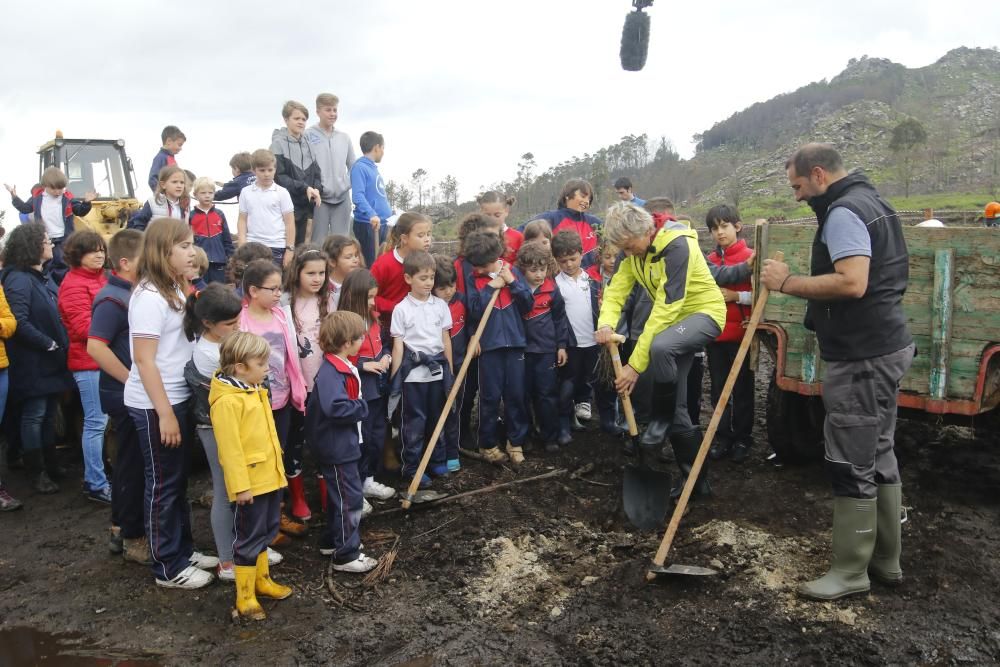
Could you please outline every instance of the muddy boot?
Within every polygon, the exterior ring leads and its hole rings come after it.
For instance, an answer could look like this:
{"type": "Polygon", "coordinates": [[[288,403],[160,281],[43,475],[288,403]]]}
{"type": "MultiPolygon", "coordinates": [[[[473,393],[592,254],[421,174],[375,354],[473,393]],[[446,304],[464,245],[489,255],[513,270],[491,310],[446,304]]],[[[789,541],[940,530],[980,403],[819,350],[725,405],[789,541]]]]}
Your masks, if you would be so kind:
{"type": "Polygon", "coordinates": [[[25,470],[26,469],[32,482],[33,489],[38,493],[47,495],[58,493],[59,488],[51,479],[47,471],[45,470],[42,450],[24,451],[25,470]]]}
{"type": "Polygon", "coordinates": [[[304,478],[301,473],[293,477],[287,477],[289,498],[291,501],[291,515],[295,518],[305,522],[311,519],[311,511],[306,500],[304,486],[304,478]]]}
{"type": "MultiPolygon", "coordinates": [[[[702,443],[702,434],[700,429],[696,428],[685,433],[671,434],[670,439],[673,450],[674,457],[681,472],[681,476],[676,486],[672,488],[670,494],[672,498],[676,499],[680,497],[682,491],[702,443]]],[[[692,493],[692,498],[711,496],[711,489],[707,477],[707,458],[702,467],[692,493]]]]}
{"type": "Polygon", "coordinates": [[[525,459],[523,449],[521,446],[516,446],[507,441],[505,449],[508,456],[509,456],[511,464],[517,467],[524,463],[525,459]]]}
{"type": "Polygon", "coordinates": [[[803,597],[816,600],[833,600],[853,594],[866,592],[871,588],[867,572],[876,541],[877,517],[876,499],[859,499],[837,496],[834,500],[834,510],[831,569],[818,579],[804,583],[798,588],[798,594],[803,597]]]}
{"type": "Polygon", "coordinates": [[[238,566],[234,566],[236,587],[236,609],[241,619],[260,621],[266,619],[266,614],[256,598],[255,591],[255,586],[257,570],[256,566],[238,566]]]}
{"type": "MultiPolygon", "coordinates": [[[[308,529],[308,527],[304,524],[293,520],[286,515],[284,511],[284,506],[282,506],[282,510],[279,521],[279,530],[280,532],[293,537],[301,537],[305,535],[308,529]]],[[[273,542],[271,546],[274,546],[273,542]]]]}
{"type": "Polygon", "coordinates": [[[901,504],[902,496],[900,484],[878,485],[876,510],[877,520],[877,530],[875,544],[871,561],[868,566],[869,577],[887,585],[897,585],[901,583],[903,575],[899,560],[901,552],[901,504]]]}
{"type": "Polygon", "coordinates": [[[147,566],[152,565],[152,559],[150,545],[147,538],[144,536],[139,538],[127,538],[123,540],[123,550],[122,555],[124,560],[147,566]]]}
{"type": "Polygon", "coordinates": [[[666,441],[674,418],[676,403],[676,384],[655,383],[653,387],[650,414],[651,419],[639,443],[645,448],[657,448],[666,441]]]}
{"type": "Polygon", "coordinates": [[[506,454],[500,450],[499,446],[495,446],[490,448],[481,449],[480,452],[486,462],[496,465],[501,465],[507,462],[508,458],[506,454]]]}
{"type": "Polygon", "coordinates": [[[43,446],[43,456],[45,469],[50,479],[56,482],[64,481],[67,478],[68,472],[66,468],[59,464],[57,449],[55,443],[49,443],[43,446]]]}
{"type": "Polygon", "coordinates": [[[284,599],[292,595],[292,588],[278,584],[271,579],[269,575],[269,564],[267,551],[265,550],[258,555],[255,570],[255,591],[256,595],[278,600],[284,599]]]}

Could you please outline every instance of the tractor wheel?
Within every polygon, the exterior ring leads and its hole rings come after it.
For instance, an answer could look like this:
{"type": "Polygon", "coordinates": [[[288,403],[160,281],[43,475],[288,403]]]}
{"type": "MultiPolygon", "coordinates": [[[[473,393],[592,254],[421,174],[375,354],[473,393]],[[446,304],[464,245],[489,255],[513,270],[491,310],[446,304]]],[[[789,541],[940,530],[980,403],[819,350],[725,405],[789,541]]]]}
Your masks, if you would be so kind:
{"type": "Polygon", "coordinates": [[[810,397],[783,390],[777,384],[776,380],[772,375],[767,394],[766,417],[766,427],[770,444],[781,460],[787,463],[806,463],[821,460],[823,453],[823,439],[822,435],[823,409],[821,400],[817,397],[810,397]]]}

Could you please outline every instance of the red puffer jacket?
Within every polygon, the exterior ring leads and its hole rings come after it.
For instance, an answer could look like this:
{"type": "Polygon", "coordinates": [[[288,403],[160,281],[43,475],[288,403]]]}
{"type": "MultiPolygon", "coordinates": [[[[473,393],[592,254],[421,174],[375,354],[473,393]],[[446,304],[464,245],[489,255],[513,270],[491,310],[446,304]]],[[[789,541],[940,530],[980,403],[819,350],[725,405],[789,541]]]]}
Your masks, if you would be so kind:
{"type": "MultiPolygon", "coordinates": [[[[724,329],[715,341],[722,342],[738,342],[742,340],[745,331],[743,320],[749,317],[753,308],[730,301],[727,305],[727,317],[724,329]]],[[[744,240],[741,239],[726,249],[718,248],[708,256],[708,261],[717,266],[727,266],[745,262],[749,257],[752,251],[746,244],[744,240]]],[[[738,292],[752,290],[751,282],[719,286],[738,292]]]]}
{"type": "Polygon", "coordinates": [[[68,370],[72,372],[92,370],[99,370],[98,366],[87,351],[88,334],[91,322],[93,302],[97,294],[107,281],[104,270],[93,270],[77,267],[71,269],[60,286],[58,294],[58,306],[61,318],[69,336],[69,347],[67,361],[68,370]]]}

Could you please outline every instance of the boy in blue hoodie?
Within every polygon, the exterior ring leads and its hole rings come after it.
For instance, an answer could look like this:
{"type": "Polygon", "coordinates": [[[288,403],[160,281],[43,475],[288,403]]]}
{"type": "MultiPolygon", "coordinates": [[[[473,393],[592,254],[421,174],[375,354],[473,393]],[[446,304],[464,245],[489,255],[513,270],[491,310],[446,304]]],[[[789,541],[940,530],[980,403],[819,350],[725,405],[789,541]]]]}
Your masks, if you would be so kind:
{"type": "Polygon", "coordinates": [[[168,125],[161,131],[161,138],[162,146],[158,153],[154,156],[147,181],[151,191],[156,194],[159,174],[162,169],[167,166],[176,165],[175,155],[181,151],[186,139],[184,133],[176,126],[168,125]]]}
{"type": "Polygon", "coordinates": [[[214,202],[223,202],[234,199],[238,200],[241,190],[255,181],[252,164],[252,157],[250,153],[245,151],[234,154],[229,163],[232,173],[233,179],[222,185],[220,189],[216,191],[213,198],[214,202]]]}
{"type": "Polygon", "coordinates": [[[324,360],[316,376],[314,387],[307,400],[305,423],[306,440],[312,447],[324,479],[327,497],[327,534],[321,545],[321,553],[333,556],[332,568],[338,571],[362,573],[374,568],[378,562],[362,553],[359,527],[363,503],[362,483],[357,462],[361,459],[361,422],[367,415],[367,402],[362,398],[359,371],[347,358],[358,354],[367,329],[362,318],[354,312],[334,311],[322,321],[319,337],[320,346],[324,353],[324,360]]]}
{"type": "Polygon", "coordinates": [[[354,163],[350,171],[351,177],[352,200],[354,205],[354,220],[353,225],[354,235],[361,245],[367,266],[371,267],[375,259],[377,245],[382,239],[386,219],[392,215],[392,209],[387,198],[384,182],[377,166],[382,159],[385,151],[383,136],[377,132],[369,131],[361,135],[360,144],[363,156],[354,163]]]}
{"type": "Polygon", "coordinates": [[[469,233],[464,242],[465,257],[473,267],[473,284],[467,286],[467,305],[471,321],[478,322],[483,317],[494,290],[500,291],[479,342],[479,447],[486,460],[498,465],[509,459],[516,466],[524,462],[523,446],[531,429],[525,399],[525,356],[526,338],[522,316],[531,311],[534,305],[532,293],[520,272],[499,260],[506,250],[504,242],[497,234],[486,231],[469,233]],[[507,434],[506,454],[499,449],[497,434],[498,407],[503,401],[507,434]]]}

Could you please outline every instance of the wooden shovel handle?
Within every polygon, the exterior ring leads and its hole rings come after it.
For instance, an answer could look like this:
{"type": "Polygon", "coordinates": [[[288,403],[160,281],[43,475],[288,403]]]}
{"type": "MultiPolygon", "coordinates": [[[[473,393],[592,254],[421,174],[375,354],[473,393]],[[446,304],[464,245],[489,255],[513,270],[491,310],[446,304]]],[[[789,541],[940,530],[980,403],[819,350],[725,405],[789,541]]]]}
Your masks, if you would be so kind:
{"type": "MultiPolygon", "coordinates": [[[[716,432],[756,330],[765,309],[769,293],[768,289],[761,283],[759,294],[746,330],[726,381],[714,410],[710,423],[706,430],[700,447],[668,525],[666,531],[653,560],[653,564],[658,568],[663,566],[682,517],[685,511],[695,484],[702,468],[712,441],[716,432]]],[[[783,261],[784,256],[781,251],[777,251],[772,258],[777,261],[783,261]]],[[[655,573],[650,571],[645,575],[648,581],[655,579],[655,573]]]]}
{"type": "MultiPolygon", "coordinates": [[[[620,378],[622,373],[622,365],[618,345],[625,341],[625,337],[619,334],[615,334],[610,341],[606,344],[609,351],[616,379],[620,378]]],[[[630,436],[638,436],[638,430],[630,397],[626,392],[619,392],[629,431],[630,436]]]]}

